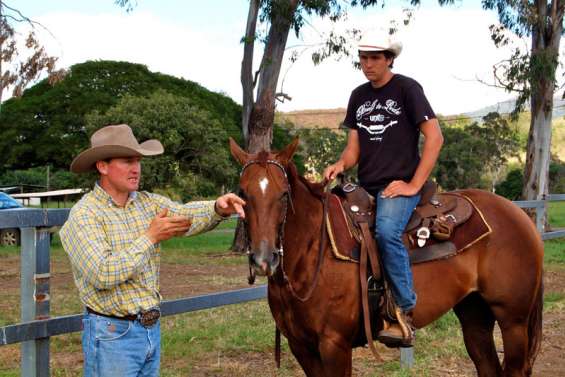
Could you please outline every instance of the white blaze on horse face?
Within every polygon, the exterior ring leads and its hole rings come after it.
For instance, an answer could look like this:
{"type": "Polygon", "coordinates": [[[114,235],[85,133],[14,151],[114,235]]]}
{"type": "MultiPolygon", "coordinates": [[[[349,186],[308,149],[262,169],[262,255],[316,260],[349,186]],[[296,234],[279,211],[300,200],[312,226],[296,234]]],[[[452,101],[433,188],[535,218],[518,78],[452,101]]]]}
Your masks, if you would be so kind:
{"type": "Polygon", "coordinates": [[[259,181],[259,185],[264,196],[266,193],[266,189],[269,183],[269,180],[265,177],[259,181]]]}

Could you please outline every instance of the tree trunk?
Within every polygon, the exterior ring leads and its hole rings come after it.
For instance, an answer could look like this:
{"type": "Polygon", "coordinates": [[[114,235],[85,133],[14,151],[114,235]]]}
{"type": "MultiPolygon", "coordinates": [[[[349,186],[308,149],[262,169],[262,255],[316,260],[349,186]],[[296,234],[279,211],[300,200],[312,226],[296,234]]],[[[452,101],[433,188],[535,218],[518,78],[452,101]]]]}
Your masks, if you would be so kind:
{"type": "MultiPolygon", "coordinates": [[[[526,165],[524,175],[523,198],[527,200],[544,200],[548,194],[549,180],[549,172],[553,100],[555,88],[555,73],[558,63],[559,45],[563,28],[563,8],[562,1],[555,0],[549,9],[545,1],[536,1],[538,13],[538,22],[533,24],[532,31],[532,42],[531,63],[535,73],[531,80],[531,121],[527,146],[526,165]]],[[[546,224],[546,218],[542,223],[546,224]]]]}
{"type": "MultiPolygon", "coordinates": [[[[273,6],[279,10],[274,13],[260,68],[259,84],[256,103],[253,105],[253,95],[254,81],[252,71],[253,45],[259,1],[251,0],[249,9],[244,49],[244,59],[242,63],[241,76],[243,91],[242,129],[248,153],[257,153],[263,150],[269,151],[272,140],[272,130],[275,112],[275,94],[289,31],[299,0],[273,0],[273,6]]],[[[244,227],[242,221],[238,221],[233,242],[231,248],[232,252],[242,253],[246,251],[244,227]]]]}
{"type": "Polygon", "coordinates": [[[255,84],[253,74],[253,58],[255,37],[257,20],[259,8],[259,0],[251,0],[250,4],[244,41],[244,52],[241,71],[241,82],[243,91],[242,102],[242,131],[245,145],[248,145],[249,124],[254,100],[254,93],[255,84]]]}
{"type": "Polygon", "coordinates": [[[272,130],[275,112],[275,94],[287,40],[294,15],[299,1],[297,0],[275,0],[272,6],[277,8],[271,20],[271,25],[261,65],[257,97],[257,101],[253,107],[250,118],[249,127],[248,153],[256,153],[262,150],[269,151],[272,140],[272,130]]]}

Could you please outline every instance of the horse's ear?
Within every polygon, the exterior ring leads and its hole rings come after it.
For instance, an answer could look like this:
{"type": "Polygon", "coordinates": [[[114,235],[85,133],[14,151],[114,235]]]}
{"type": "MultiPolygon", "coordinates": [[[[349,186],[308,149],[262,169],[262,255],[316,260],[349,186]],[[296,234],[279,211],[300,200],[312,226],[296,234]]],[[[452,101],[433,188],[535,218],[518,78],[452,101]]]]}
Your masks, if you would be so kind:
{"type": "Polygon", "coordinates": [[[299,138],[297,136],[293,141],[277,154],[277,159],[284,164],[287,164],[292,158],[298,146],[299,142],[299,138]]]}
{"type": "Polygon", "coordinates": [[[239,162],[243,166],[247,161],[249,157],[249,154],[247,153],[236,143],[234,139],[230,137],[229,139],[230,149],[231,153],[235,160],[239,162]]]}

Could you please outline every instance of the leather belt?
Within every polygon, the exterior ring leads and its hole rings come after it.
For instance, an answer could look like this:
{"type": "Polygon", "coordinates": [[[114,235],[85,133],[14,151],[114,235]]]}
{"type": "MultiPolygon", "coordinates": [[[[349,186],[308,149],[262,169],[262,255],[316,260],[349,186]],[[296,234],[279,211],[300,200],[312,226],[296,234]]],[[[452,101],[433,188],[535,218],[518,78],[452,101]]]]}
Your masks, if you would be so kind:
{"type": "Polygon", "coordinates": [[[86,307],[87,312],[97,315],[105,317],[123,320],[127,320],[132,321],[139,320],[141,325],[147,328],[153,326],[157,322],[160,317],[160,312],[159,308],[154,308],[147,310],[141,312],[136,315],[132,315],[118,316],[100,313],[88,307],[86,307]]]}

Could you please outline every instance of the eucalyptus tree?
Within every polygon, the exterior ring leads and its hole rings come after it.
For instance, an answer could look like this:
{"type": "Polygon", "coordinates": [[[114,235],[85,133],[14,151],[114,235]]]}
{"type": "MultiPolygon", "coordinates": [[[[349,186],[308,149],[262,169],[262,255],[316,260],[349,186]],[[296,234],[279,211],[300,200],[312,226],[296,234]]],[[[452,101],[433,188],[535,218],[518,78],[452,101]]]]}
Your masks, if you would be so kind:
{"type": "MultiPolygon", "coordinates": [[[[252,153],[262,150],[270,150],[272,139],[272,130],[277,99],[289,96],[284,93],[277,92],[277,85],[289,34],[291,30],[298,36],[309,17],[316,16],[323,18],[328,18],[333,22],[337,22],[345,16],[348,9],[358,6],[365,8],[385,2],[376,0],[354,0],[350,1],[330,0],[250,0],[246,31],[243,39],[244,53],[241,69],[241,80],[243,92],[242,117],[242,130],[248,151],[252,153]],[[256,40],[261,40],[264,44],[262,57],[257,72],[253,71],[254,48],[256,40]],[[257,30],[258,20],[269,25],[266,37],[262,38],[257,30]]],[[[313,53],[313,60],[317,62],[331,55],[340,54],[348,54],[346,37],[334,34],[330,34],[327,39],[321,42],[321,48],[313,53]]]]}
{"type": "Polygon", "coordinates": [[[557,85],[556,71],[559,65],[559,52],[561,37],[564,31],[563,19],[565,10],[565,0],[482,0],[483,8],[498,11],[500,25],[491,25],[491,36],[497,46],[509,44],[508,30],[520,37],[530,38],[531,46],[529,50],[524,51],[518,47],[514,48],[512,55],[494,68],[495,76],[499,84],[508,90],[518,92],[516,113],[529,101],[531,120],[529,132],[522,195],[525,200],[542,199],[548,194],[553,100],[557,85]]]}
{"type": "Polygon", "coordinates": [[[22,95],[24,89],[32,82],[41,76],[42,73],[47,72],[50,83],[54,83],[62,78],[65,72],[64,70],[57,70],[56,65],[57,57],[49,56],[37,38],[34,31],[36,26],[43,26],[22,14],[19,10],[8,5],[6,1],[0,0],[0,104],[5,90],[12,89],[12,95],[18,97],[22,95]],[[14,28],[14,24],[25,23],[31,27],[31,31],[26,35],[23,45],[28,55],[25,57],[18,45],[17,35],[14,28]]]}
{"type": "MultiPolygon", "coordinates": [[[[531,118],[527,146],[522,193],[522,198],[529,200],[543,200],[549,192],[549,171],[551,156],[551,146],[553,99],[558,86],[556,74],[559,62],[561,36],[565,32],[563,21],[565,10],[565,0],[482,0],[482,5],[485,10],[494,10],[498,13],[499,25],[490,25],[491,37],[497,47],[511,44],[514,36],[531,40],[529,49],[514,46],[511,55],[505,60],[495,65],[493,69],[496,84],[510,92],[518,93],[514,115],[518,114],[529,103],[531,118]]],[[[443,4],[451,4],[453,0],[444,0],[443,4]]]]}

